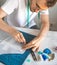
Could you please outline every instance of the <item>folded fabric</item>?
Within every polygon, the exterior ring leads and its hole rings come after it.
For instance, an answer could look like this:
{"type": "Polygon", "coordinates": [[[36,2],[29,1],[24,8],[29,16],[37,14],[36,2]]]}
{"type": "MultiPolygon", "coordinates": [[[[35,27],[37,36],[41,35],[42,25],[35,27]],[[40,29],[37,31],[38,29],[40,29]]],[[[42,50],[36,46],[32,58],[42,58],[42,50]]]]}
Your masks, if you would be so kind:
{"type": "MultiPolygon", "coordinates": [[[[18,53],[14,54],[13,53],[11,54],[12,53],[8,54],[4,54],[0,55],[0,62],[6,65],[22,65],[25,60],[30,53],[31,49],[28,50],[27,50],[22,54],[16,54],[18,53]]],[[[27,42],[27,43],[31,41],[35,36],[24,32],[22,32],[27,42]]]]}

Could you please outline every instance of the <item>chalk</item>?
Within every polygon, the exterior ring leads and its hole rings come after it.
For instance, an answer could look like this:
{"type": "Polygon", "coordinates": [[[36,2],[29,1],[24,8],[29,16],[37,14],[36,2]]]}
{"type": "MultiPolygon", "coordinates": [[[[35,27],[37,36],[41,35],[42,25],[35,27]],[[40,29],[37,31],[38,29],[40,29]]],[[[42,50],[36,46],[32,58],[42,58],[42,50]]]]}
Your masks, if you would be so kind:
{"type": "Polygon", "coordinates": [[[28,59],[27,58],[27,62],[30,62],[32,60],[28,59]]]}

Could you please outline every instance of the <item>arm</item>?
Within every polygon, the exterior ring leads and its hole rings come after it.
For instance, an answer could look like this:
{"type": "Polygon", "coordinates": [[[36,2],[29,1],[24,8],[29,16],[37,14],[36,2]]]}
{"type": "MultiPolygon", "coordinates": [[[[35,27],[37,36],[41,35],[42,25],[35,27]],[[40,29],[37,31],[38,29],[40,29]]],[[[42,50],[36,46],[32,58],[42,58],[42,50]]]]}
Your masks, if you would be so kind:
{"type": "Polygon", "coordinates": [[[49,15],[41,14],[41,22],[42,24],[41,29],[38,36],[39,40],[42,39],[44,39],[49,29],[49,15]]]}
{"type": "Polygon", "coordinates": [[[39,47],[40,44],[45,37],[49,29],[49,16],[44,14],[41,15],[41,20],[42,24],[41,29],[37,37],[35,38],[30,42],[23,47],[23,49],[27,49],[32,48],[33,51],[38,51],[39,47]]]}
{"type": "Polygon", "coordinates": [[[6,16],[7,16],[7,12],[6,14],[0,7],[0,29],[10,34],[12,34],[12,31],[9,31],[13,29],[14,31],[14,29],[7,24],[5,23],[6,22],[1,19],[6,16]]]}
{"type": "Polygon", "coordinates": [[[0,30],[2,30],[8,33],[14,37],[18,42],[24,42],[25,44],[25,40],[22,34],[23,33],[18,32],[18,31],[11,27],[7,24],[5,23],[6,22],[1,19],[6,16],[7,16],[7,12],[6,14],[0,7],[0,30]]]}
{"type": "Polygon", "coordinates": [[[0,29],[6,32],[10,33],[9,30],[10,27],[1,19],[6,16],[8,15],[0,8],[0,29]]]}

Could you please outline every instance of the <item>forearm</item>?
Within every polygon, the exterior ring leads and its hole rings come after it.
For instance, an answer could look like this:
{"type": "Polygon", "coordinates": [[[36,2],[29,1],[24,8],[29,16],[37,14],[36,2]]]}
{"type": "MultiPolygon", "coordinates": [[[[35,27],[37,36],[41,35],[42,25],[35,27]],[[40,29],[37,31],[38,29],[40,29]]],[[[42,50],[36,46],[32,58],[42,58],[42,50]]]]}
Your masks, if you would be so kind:
{"type": "Polygon", "coordinates": [[[46,35],[49,30],[49,23],[45,23],[41,25],[43,26],[41,28],[38,36],[41,38],[46,36],[46,35]]]}
{"type": "Polygon", "coordinates": [[[43,14],[41,16],[41,21],[42,25],[39,33],[37,37],[39,40],[40,41],[42,41],[45,37],[46,36],[48,31],[49,31],[49,23],[50,25],[49,20],[49,15],[43,14]]]}
{"type": "Polygon", "coordinates": [[[39,33],[37,37],[38,39],[36,40],[41,41],[45,38],[45,37],[47,33],[49,30],[49,22],[47,23],[43,23],[39,33]]]}
{"type": "Polygon", "coordinates": [[[15,31],[14,28],[10,27],[9,25],[4,22],[6,21],[3,21],[0,17],[0,30],[2,30],[10,34],[12,34],[12,31],[15,31]]]}

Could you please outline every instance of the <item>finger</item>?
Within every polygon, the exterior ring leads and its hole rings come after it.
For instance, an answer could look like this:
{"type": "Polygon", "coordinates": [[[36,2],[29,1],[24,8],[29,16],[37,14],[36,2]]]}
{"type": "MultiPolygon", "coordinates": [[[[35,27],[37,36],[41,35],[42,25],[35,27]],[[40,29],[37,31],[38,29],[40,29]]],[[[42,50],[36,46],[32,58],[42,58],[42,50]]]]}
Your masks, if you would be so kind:
{"type": "Polygon", "coordinates": [[[32,48],[32,51],[35,51],[37,47],[36,46],[32,48]]]}
{"type": "Polygon", "coordinates": [[[24,47],[34,46],[35,45],[34,42],[33,43],[32,41],[28,43],[24,46],[22,47],[26,48],[24,47]]]}
{"type": "Polygon", "coordinates": [[[33,45],[35,44],[30,44],[32,45],[25,45],[23,48],[24,50],[29,49],[35,46],[33,45]]]}
{"type": "Polygon", "coordinates": [[[28,43],[24,45],[23,48],[33,45],[30,43],[28,43]]]}
{"type": "Polygon", "coordinates": [[[38,46],[35,51],[38,52],[39,48],[38,46]]]}
{"type": "Polygon", "coordinates": [[[22,33],[21,32],[21,36],[20,36],[22,40],[24,43],[25,45],[26,43],[26,41],[22,33]]]}
{"type": "Polygon", "coordinates": [[[22,42],[20,38],[20,36],[16,35],[15,37],[16,41],[21,42],[22,42]]]}
{"type": "Polygon", "coordinates": [[[35,51],[38,52],[40,46],[39,44],[35,51]]]}
{"type": "Polygon", "coordinates": [[[24,46],[23,45],[23,49],[27,49],[31,48],[35,46],[35,43],[33,42],[31,42],[29,43],[24,46]]]}
{"type": "Polygon", "coordinates": [[[20,34],[18,34],[17,37],[18,41],[22,42],[23,44],[23,41],[20,34]]]}
{"type": "Polygon", "coordinates": [[[20,36],[20,34],[18,34],[15,36],[16,40],[17,41],[23,43],[23,41],[20,36]]]}

